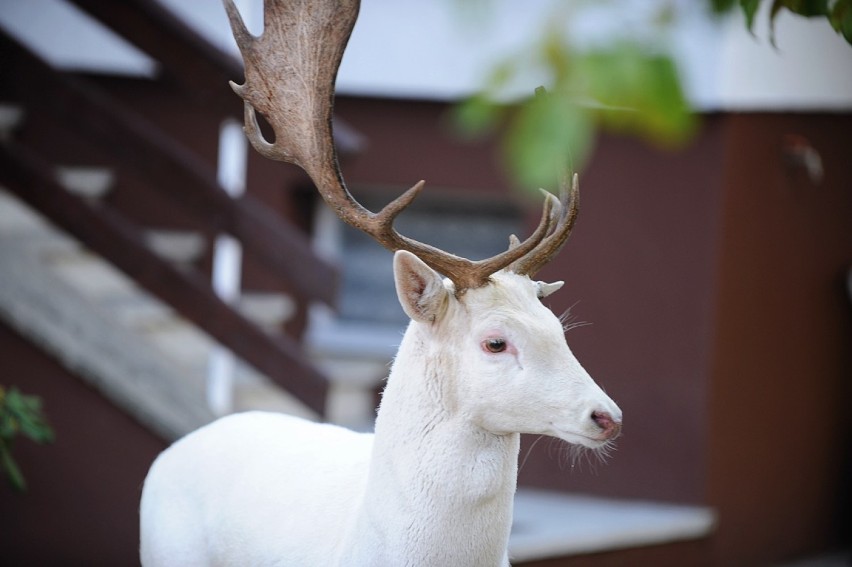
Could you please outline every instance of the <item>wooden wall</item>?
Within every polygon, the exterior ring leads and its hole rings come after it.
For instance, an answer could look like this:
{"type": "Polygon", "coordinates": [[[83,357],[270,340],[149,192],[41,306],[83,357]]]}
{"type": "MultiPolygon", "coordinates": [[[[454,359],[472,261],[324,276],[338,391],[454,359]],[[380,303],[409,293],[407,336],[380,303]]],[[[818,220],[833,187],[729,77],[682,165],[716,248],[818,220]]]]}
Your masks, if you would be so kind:
{"type": "Polygon", "coordinates": [[[852,432],[848,405],[852,398],[852,310],[846,288],[847,271],[852,265],[852,158],[850,152],[852,115],[730,115],[726,132],[722,254],[718,272],[717,331],[715,337],[710,395],[709,500],[721,513],[716,549],[718,565],[758,565],[837,544],[839,538],[849,538],[852,432]],[[824,172],[823,183],[813,184],[784,158],[785,138],[791,134],[803,136],[821,156],[824,172]]]}
{"type": "Polygon", "coordinates": [[[4,477],[0,480],[0,562],[7,565],[138,565],[138,508],[142,484],[149,466],[166,444],[4,324],[0,323],[0,383],[7,387],[16,385],[23,393],[42,397],[45,412],[56,433],[55,444],[41,446],[24,439],[15,444],[14,455],[28,482],[28,493],[14,492],[4,477]]]}

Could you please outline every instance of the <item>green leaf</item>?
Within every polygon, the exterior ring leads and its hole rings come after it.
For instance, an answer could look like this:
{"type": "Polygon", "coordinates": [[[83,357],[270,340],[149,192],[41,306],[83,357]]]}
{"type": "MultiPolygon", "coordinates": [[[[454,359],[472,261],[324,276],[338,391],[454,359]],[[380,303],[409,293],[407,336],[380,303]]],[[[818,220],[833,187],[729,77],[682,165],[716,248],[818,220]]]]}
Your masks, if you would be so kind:
{"type": "Polygon", "coordinates": [[[15,435],[21,434],[38,443],[53,442],[54,434],[41,411],[42,405],[41,399],[35,396],[23,395],[18,389],[13,387],[4,395],[3,404],[0,408],[0,437],[11,440],[15,435]]]}
{"type": "Polygon", "coordinates": [[[14,438],[19,435],[27,437],[38,443],[52,442],[54,438],[54,433],[42,412],[42,400],[36,396],[23,395],[16,387],[6,390],[0,386],[0,465],[14,488],[20,491],[26,490],[26,484],[23,474],[11,454],[14,438]]]}
{"type": "Polygon", "coordinates": [[[54,441],[54,435],[53,431],[43,420],[27,416],[21,419],[21,434],[40,444],[48,443],[54,441]]]}
{"type": "Polygon", "coordinates": [[[477,94],[465,100],[453,108],[451,115],[453,125],[457,134],[466,139],[473,139],[481,137],[494,130],[502,119],[504,112],[502,105],[496,103],[484,94],[477,94]]]}
{"type": "Polygon", "coordinates": [[[18,434],[19,428],[17,420],[9,413],[0,411],[0,439],[11,439],[18,434]]]}
{"type": "Polygon", "coordinates": [[[492,91],[496,91],[506,86],[516,75],[519,63],[510,58],[496,65],[489,75],[486,81],[486,88],[492,91]]]}
{"type": "Polygon", "coordinates": [[[645,53],[634,45],[623,44],[614,48],[589,53],[580,58],[578,72],[584,79],[584,93],[601,104],[595,111],[595,116],[604,127],[620,132],[636,135],[669,145],[680,142],[693,132],[695,121],[681,88],[676,65],[670,57],[645,53]]]}
{"type": "Polygon", "coordinates": [[[848,0],[809,0],[774,0],[770,12],[770,41],[774,47],[777,47],[775,40],[775,21],[782,9],[786,9],[790,12],[805,17],[826,17],[834,29],[843,35],[847,42],[852,44],[852,5],[852,1],[848,0]]]}
{"type": "Polygon", "coordinates": [[[514,177],[521,187],[532,190],[542,187],[554,186],[563,170],[567,167],[578,170],[587,158],[591,147],[593,135],[592,121],[589,113],[561,93],[534,97],[522,104],[512,122],[504,140],[504,154],[514,177]]]}
{"type": "Polygon", "coordinates": [[[740,5],[746,19],[746,25],[749,32],[753,33],[754,19],[760,4],[760,0],[740,0],[740,5]]]}
{"type": "Polygon", "coordinates": [[[735,4],[735,0],[710,0],[711,7],[715,13],[720,14],[728,12],[735,4]]]}
{"type": "Polygon", "coordinates": [[[822,16],[828,15],[828,0],[778,0],[775,2],[781,4],[790,11],[796,14],[807,17],[822,16]]]}
{"type": "Polygon", "coordinates": [[[8,445],[0,439],[0,463],[5,473],[13,488],[20,492],[26,491],[26,482],[17,464],[12,457],[8,445]]]}
{"type": "Polygon", "coordinates": [[[782,8],[784,8],[784,4],[783,0],[774,0],[773,5],[771,6],[769,18],[769,35],[770,43],[773,47],[777,49],[777,45],[775,37],[775,21],[782,8]]]}
{"type": "Polygon", "coordinates": [[[848,43],[852,44],[852,0],[837,0],[834,4],[829,15],[829,20],[833,28],[845,38],[848,43]]]}
{"type": "Polygon", "coordinates": [[[560,90],[566,87],[570,83],[573,73],[572,60],[570,48],[566,45],[561,33],[556,29],[551,29],[545,36],[541,46],[539,55],[546,70],[548,70],[552,78],[553,86],[554,90],[560,90]]]}

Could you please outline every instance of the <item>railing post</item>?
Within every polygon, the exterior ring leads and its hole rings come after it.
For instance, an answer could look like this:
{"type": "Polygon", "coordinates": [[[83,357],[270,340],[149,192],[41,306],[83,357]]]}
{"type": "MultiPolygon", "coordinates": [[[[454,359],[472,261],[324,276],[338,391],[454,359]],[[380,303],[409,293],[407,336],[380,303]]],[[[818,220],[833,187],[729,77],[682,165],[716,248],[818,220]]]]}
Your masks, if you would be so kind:
{"type": "MultiPolygon", "coordinates": [[[[241,122],[229,118],[221,123],[218,153],[217,176],[220,184],[232,198],[237,198],[244,193],[246,181],[247,153],[247,140],[243,133],[241,122]]],[[[212,271],[212,286],[217,295],[224,301],[232,305],[236,304],[240,297],[242,261],[242,247],[238,240],[226,234],[219,234],[216,238],[213,254],[212,271]]],[[[224,415],[234,410],[234,379],[236,368],[236,358],[231,351],[217,344],[211,352],[208,362],[206,393],[209,407],[216,415],[224,415]]]]}

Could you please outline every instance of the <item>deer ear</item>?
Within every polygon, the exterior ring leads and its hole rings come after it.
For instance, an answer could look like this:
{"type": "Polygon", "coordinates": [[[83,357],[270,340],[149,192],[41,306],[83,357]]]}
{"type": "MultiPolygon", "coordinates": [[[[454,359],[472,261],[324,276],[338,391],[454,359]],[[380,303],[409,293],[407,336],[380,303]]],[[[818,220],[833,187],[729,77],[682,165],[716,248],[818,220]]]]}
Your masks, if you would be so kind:
{"type": "Polygon", "coordinates": [[[400,250],[394,254],[394,272],[396,288],[399,300],[406,314],[413,320],[420,322],[433,322],[444,308],[450,292],[444,286],[442,277],[416,256],[408,251],[400,250]]]}

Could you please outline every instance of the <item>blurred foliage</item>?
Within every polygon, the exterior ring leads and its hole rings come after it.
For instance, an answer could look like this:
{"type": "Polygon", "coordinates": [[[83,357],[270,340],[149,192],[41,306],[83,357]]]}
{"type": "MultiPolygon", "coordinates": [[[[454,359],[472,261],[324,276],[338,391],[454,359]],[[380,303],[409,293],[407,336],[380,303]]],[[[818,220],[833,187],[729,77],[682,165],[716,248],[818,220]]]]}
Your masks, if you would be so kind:
{"type": "MultiPolygon", "coordinates": [[[[532,190],[552,186],[566,168],[575,171],[583,167],[593,148],[596,132],[601,129],[637,137],[663,147],[675,147],[687,141],[696,129],[697,120],[686,99],[676,64],[667,51],[665,42],[666,32],[676,16],[676,2],[662,2],[647,22],[653,33],[642,36],[611,37],[605,44],[578,46],[568,42],[570,20],[604,3],[578,1],[570,8],[555,11],[537,42],[521,52],[512,54],[493,68],[480,91],[457,105],[453,112],[453,123],[462,137],[477,138],[499,131],[503,132],[502,153],[510,175],[519,187],[532,190]],[[547,96],[529,96],[519,101],[511,91],[519,82],[528,83],[531,76],[547,87],[547,96]]],[[[827,17],[834,29],[852,42],[852,0],[770,0],[772,4],[770,10],[770,25],[783,10],[809,17],[827,17]]],[[[721,14],[740,8],[745,17],[747,28],[752,31],[761,0],[707,0],[709,10],[721,14]]],[[[611,1],[608,8],[615,15],[628,10],[611,1]]],[[[481,0],[476,4],[487,11],[487,2],[481,0]]],[[[770,38],[774,44],[774,28],[771,24],[770,38]]]]}
{"type": "Polygon", "coordinates": [[[12,449],[16,437],[24,436],[40,444],[54,441],[54,432],[47,422],[42,412],[42,405],[39,397],[24,395],[15,387],[7,390],[0,386],[0,464],[12,486],[17,490],[22,492],[26,490],[26,484],[23,474],[12,456],[12,449]]]}
{"type": "MultiPolygon", "coordinates": [[[[458,105],[453,112],[454,123],[463,137],[476,138],[506,128],[502,143],[503,157],[517,186],[529,189],[552,186],[564,170],[579,170],[591,154],[597,128],[633,135],[660,145],[675,146],[687,140],[695,129],[695,119],[688,106],[674,61],[656,42],[628,37],[616,39],[603,45],[578,48],[567,41],[564,29],[574,12],[562,11],[550,18],[550,27],[537,43],[524,52],[509,57],[493,69],[482,90],[458,105]],[[518,101],[506,94],[520,77],[541,77],[548,93],[518,101]]],[[[668,14],[661,10],[654,25],[667,26],[668,14]]]]}
{"type": "Polygon", "coordinates": [[[713,8],[717,13],[724,13],[734,9],[738,5],[745,16],[747,28],[753,32],[755,19],[761,5],[771,1],[769,10],[770,40],[775,46],[775,22],[780,13],[786,11],[800,16],[812,18],[826,18],[835,32],[843,36],[846,41],[852,45],[852,0],[766,0],[710,0],[713,8]]]}

